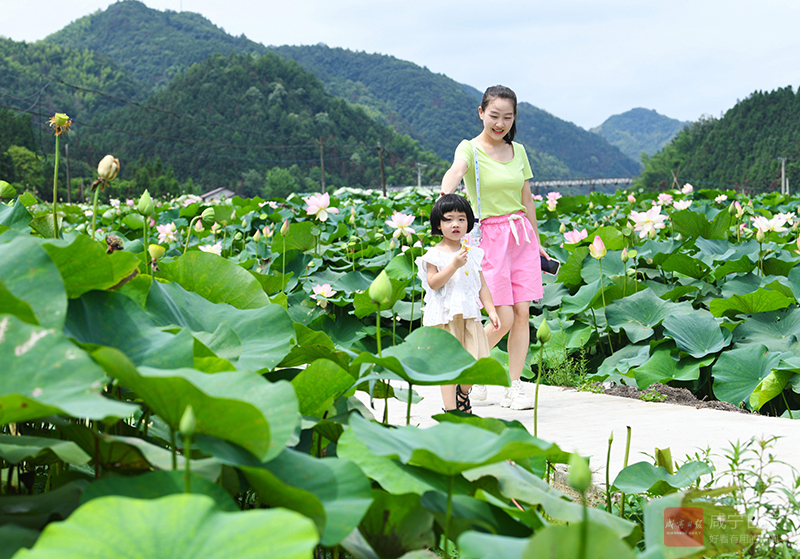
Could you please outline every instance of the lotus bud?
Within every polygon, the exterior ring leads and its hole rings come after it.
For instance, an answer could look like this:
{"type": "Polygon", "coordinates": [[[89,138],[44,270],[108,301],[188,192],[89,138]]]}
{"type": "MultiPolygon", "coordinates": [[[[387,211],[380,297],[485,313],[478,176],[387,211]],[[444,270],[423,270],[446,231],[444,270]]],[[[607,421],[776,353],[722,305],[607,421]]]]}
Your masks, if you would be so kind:
{"type": "Polygon", "coordinates": [[[253,242],[254,240],[257,244],[259,242],[262,236],[260,230],[256,230],[255,234],[253,236],[253,242]]]}
{"type": "Polygon", "coordinates": [[[759,243],[763,243],[765,239],[765,235],[764,231],[760,228],[759,227],[756,233],[756,239],[759,243]]]}
{"type": "Polygon", "coordinates": [[[214,207],[208,207],[204,209],[201,215],[201,220],[207,225],[212,225],[216,220],[216,213],[214,207]]]}
{"type": "Polygon", "coordinates": [[[196,428],[196,418],[191,404],[188,404],[181,418],[179,425],[179,431],[184,438],[189,438],[194,435],[196,428]]]}
{"type": "Polygon", "coordinates": [[[102,158],[98,165],[97,169],[99,178],[106,181],[110,181],[116,178],[120,169],[120,164],[118,159],[113,157],[113,155],[107,155],[102,158]]]}
{"type": "Polygon", "coordinates": [[[0,179],[0,198],[11,198],[16,196],[16,191],[14,187],[9,183],[0,179]]]}
{"type": "Polygon", "coordinates": [[[792,231],[796,233],[798,231],[798,227],[800,224],[797,223],[799,222],[795,222],[792,227],[792,231]]]}
{"type": "Polygon", "coordinates": [[[204,228],[202,219],[197,221],[196,220],[194,227],[195,231],[199,233],[200,232],[204,231],[204,228]]]}
{"type": "Polygon", "coordinates": [[[565,233],[567,229],[565,224],[562,222],[560,226],[559,231],[561,234],[565,233]]]}
{"type": "Polygon", "coordinates": [[[157,260],[165,254],[166,249],[160,245],[156,244],[150,244],[148,247],[148,251],[150,255],[153,260],[157,260]]]}
{"type": "Polygon", "coordinates": [[[273,233],[269,226],[270,225],[265,225],[262,231],[264,236],[268,238],[272,236],[273,233]]]}
{"type": "Polygon", "coordinates": [[[290,220],[286,219],[281,227],[280,231],[282,236],[286,236],[289,230],[289,221],[290,220]]]}
{"type": "Polygon", "coordinates": [[[599,260],[603,258],[606,254],[607,250],[602,240],[599,235],[596,235],[593,241],[589,247],[589,250],[592,257],[599,260]]]}
{"type": "Polygon", "coordinates": [[[651,229],[648,234],[648,236],[650,239],[654,239],[657,237],[657,233],[656,229],[651,229]]]}
{"type": "Polygon", "coordinates": [[[575,453],[570,456],[569,463],[568,483],[572,488],[580,493],[584,493],[591,485],[591,473],[587,461],[582,457],[575,453]]]}
{"type": "Polygon", "coordinates": [[[732,201],[728,208],[728,212],[730,216],[736,215],[737,211],[736,205],[735,200],[733,203],[732,201]]]}
{"type": "Polygon", "coordinates": [[[591,200],[589,203],[589,209],[592,210],[594,208],[594,204],[591,200]]]}
{"type": "Polygon", "coordinates": [[[241,232],[237,232],[234,236],[234,241],[241,241],[243,237],[242,233],[241,232]]]}
{"type": "Polygon", "coordinates": [[[609,438],[608,440],[609,444],[613,443],[614,438],[613,433],[613,429],[610,433],[609,438]]]}
{"type": "Polygon", "coordinates": [[[389,244],[389,246],[390,250],[394,250],[396,247],[395,239],[393,238],[392,238],[389,244]]]}
{"type": "Polygon", "coordinates": [[[351,224],[355,224],[356,220],[356,211],[355,207],[351,207],[351,215],[349,220],[351,224]]]}
{"type": "Polygon", "coordinates": [[[140,214],[145,216],[152,217],[155,213],[155,207],[151,197],[147,189],[145,189],[138,203],[137,208],[140,214]]]}
{"type": "Polygon", "coordinates": [[[214,235],[216,235],[221,231],[222,227],[216,222],[215,221],[211,227],[211,230],[214,235]]]}
{"type": "Polygon", "coordinates": [[[369,287],[368,293],[371,300],[376,303],[381,304],[389,303],[392,293],[392,286],[389,278],[384,269],[382,270],[369,287]]]}
{"type": "Polygon", "coordinates": [[[624,247],[621,254],[621,260],[623,263],[627,263],[629,259],[629,256],[627,247],[624,247]]]}
{"type": "Polygon", "coordinates": [[[683,240],[683,238],[682,234],[679,233],[675,235],[675,240],[679,241],[683,240]]]}
{"type": "Polygon", "coordinates": [[[544,319],[536,332],[536,336],[538,341],[542,344],[549,342],[551,338],[551,330],[548,324],[546,319],[544,319]]]}

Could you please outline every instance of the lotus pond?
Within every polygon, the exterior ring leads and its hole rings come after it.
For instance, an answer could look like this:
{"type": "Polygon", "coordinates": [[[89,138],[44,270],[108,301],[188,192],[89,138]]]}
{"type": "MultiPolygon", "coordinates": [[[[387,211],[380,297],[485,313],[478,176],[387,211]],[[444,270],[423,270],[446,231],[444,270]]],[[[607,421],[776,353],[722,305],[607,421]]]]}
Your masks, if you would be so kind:
{"type": "MultiPolygon", "coordinates": [[[[337,557],[376,558],[464,557],[556,557],[696,557],[699,549],[665,544],[664,510],[685,507],[702,509],[708,516],[737,513],[720,499],[725,490],[696,490],[703,464],[691,461],[672,476],[670,463],[638,465],[613,484],[616,490],[642,494],[638,511],[582,507],[548,485],[553,464],[570,463],[578,489],[586,461],[530,434],[521,424],[456,414],[440,415],[435,427],[387,426],[353,395],[359,390],[403,408],[416,398],[412,386],[460,383],[508,384],[502,343],[489,358],[476,361],[445,331],[420,327],[421,288],[413,261],[432,243],[426,220],[434,199],[430,191],[406,190],[387,196],[344,188],[334,193],[269,201],[238,198],[210,204],[190,195],[167,201],[114,200],[96,205],[59,205],[60,225],[57,239],[47,209],[26,193],[0,205],[0,488],[0,557],[337,557]],[[374,302],[369,289],[385,270],[384,295],[374,302]]],[[[681,191],[565,197],[550,192],[538,208],[542,241],[561,265],[557,276],[545,276],[545,299],[532,307],[532,330],[547,322],[553,337],[543,345],[531,345],[529,378],[536,376],[540,353],[545,371],[582,361],[582,381],[613,381],[645,388],[660,381],[772,416],[800,417],[800,281],[797,200],[774,193],[750,200],[731,192],[686,188],[681,191]]],[[[703,536],[706,557],[750,548],[745,538],[721,538],[731,527],[708,525],[703,536]]]]}

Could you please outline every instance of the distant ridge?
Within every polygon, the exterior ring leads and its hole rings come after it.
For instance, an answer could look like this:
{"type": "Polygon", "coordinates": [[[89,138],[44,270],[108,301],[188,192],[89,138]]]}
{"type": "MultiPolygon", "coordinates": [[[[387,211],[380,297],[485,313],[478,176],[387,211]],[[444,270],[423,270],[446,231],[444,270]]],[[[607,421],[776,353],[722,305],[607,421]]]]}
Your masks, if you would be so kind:
{"type": "Polygon", "coordinates": [[[659,151],[675,137],[679,131],[691,123],[681,121],[664,116],[653,110],[642,108],[634,108],[624,113],[611,116],[603,123],[589,131],[604,137],[608,142],[617,147],[626,155],[638,163],[641,169],[641,156],[643,152],[649,156],[659,151]]]}

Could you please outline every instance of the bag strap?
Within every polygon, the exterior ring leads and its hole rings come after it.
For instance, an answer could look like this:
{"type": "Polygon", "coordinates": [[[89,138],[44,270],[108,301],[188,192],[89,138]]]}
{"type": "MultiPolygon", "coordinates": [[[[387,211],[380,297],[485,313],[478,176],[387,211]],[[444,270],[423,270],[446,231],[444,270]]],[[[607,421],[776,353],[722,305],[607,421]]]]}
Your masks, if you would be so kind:
{"type": "Polygon", "coordinates": [[[479,170],[479,166],[478,153],[477,147],[470,139],[469,144],[473,147],[474,161],[475,175],[476,185],[477,199],[478,213],[476,217],[476,223],[480,221],[481,213],[480,186],[479,170]]]}

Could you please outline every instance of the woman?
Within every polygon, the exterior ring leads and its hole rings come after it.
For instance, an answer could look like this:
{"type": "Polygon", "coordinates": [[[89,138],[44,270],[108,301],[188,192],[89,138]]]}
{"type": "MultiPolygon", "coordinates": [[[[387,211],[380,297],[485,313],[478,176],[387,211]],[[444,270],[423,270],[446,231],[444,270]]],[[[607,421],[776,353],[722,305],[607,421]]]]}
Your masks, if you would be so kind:
{"type": "MultiPolygon", "coordinates": [[[[495,331],[487,324],[486,331],[491,348],[508,333],[509,374],[513,385],[505,391],[501,406],[517,410],[532,409],[533,401],[525,392],[520,379],[530,343],[529,308],[531,301],[543,298],[540,256],[549,257],[540,244],[534,203],[528,181],[533,176],[524,146],[513,141],[516,133],[517,99],[512,89],[499,85],[488,88],[483,96],[478,112],[483,125],[483,131],[471,141],[463,140],[456,150],[453,163],[442,179],[442,194],[452,194],[463,179],[466,185],[469,200],[480,218],[481,246],[485,253],[483,269],[502,327],[495,331]],[[475,152],[478,160],[479,181],[476,185],[475,168],[475,152]]],[[[479,391],[473,388],[473,400],[486,399],[479,391]]]]}

